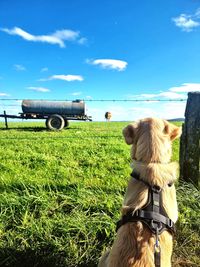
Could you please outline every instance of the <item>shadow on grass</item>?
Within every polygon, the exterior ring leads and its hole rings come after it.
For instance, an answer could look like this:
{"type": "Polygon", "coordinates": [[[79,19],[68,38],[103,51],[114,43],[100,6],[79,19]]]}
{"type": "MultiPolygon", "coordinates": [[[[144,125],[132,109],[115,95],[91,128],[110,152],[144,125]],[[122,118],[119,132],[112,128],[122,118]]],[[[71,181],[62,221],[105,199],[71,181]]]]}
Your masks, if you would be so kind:
{"type": "Polygon", "coordinates": [[[35,251],[30,249],[28,249],[24,251],[17,251],[17,249],[7,248],[5,248],[1,250],[0,255],[0,266],[3,267],[49,267],[66,266],[65,260],[64,256],[60,255],[56,257],[55,254],[53,257],[53,252],[52,250],[48,248],[44,248],[39,251],[35,251]]]}
{"type": "Polygon", "coordinates": [[[76,267],[96,267],[97,265],[93,262],[89,262],[75,265],[68,258],[65,252],[60,252],[59,254],[55,253],[54,248],[50,246],[42,248],[39,250],[34,250],[28,249],[24,251],[19,251],[16,249],[11,248],[7,248],[1,249],[0,254],[0,267],[76,267]]]}
{"type": "MultiPolygon", "coordinates": [[[[45,127],[41,127],[43,126],[39,127],[14,127],[4,128],[0,128],[0,131],[8,131],[13,130],[17,131],[32,132],[51,132],[51,130],[49,130],[45,127]]],[[[81,128],[77,127],[73,127],[71,128],[65,128],[61,131],[66,130],[81,130],[81,128]]]]}
{"type": "Polygon", "coordinates": [[[11,127],[7,128],[1,128],[0,130],[3,131],[8,131],[12,130],[21,131],[32,131],[37,132],[46,131],[48,130],[44,127],[11,127]]]}

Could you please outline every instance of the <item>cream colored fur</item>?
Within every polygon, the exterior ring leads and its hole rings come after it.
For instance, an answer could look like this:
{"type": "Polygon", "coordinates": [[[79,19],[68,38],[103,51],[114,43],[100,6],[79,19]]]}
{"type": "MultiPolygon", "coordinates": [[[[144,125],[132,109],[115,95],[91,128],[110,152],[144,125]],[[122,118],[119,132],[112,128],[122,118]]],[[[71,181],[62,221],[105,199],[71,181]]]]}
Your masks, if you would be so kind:
{"type": "MultiPolygon", "coordinates": [[[[176,180],[178,167],[176,162],[170,163],[171,156],[172,152],[171,143],[174,139],[180,136],[181,132],[180,128],[175,126],[164,120],[153,118],[147,118],[129,125],[122,131],[127,144],[131,145],[132,168],[139,173],[142,178],[150,184],[159,186],[163,188],[162,192],[164,207],[169,217],[172,221],[176,222],[178,215],[176,196],[176,192],[173,184],[170,188],[168,184],[176,180]]],[[[148,228],[142,222],[132,222],[123,225],[119,229],[115,240],[111,250],[106,252],[101,258],[98,267],[154,267],[154,251],[155,237],[148,228]]],[[[133,178],[129,181],[122,208],[122,216],[130,211],[135,211],[143,207],[147,203],[148,191],[147,186],[143,183],[133,178]]],[[[161,256],[161,267],[171,267],[171,263],[172,247],[173,243],[172,236],[168,231],[164,231],[160,236],[161,256]]]]}

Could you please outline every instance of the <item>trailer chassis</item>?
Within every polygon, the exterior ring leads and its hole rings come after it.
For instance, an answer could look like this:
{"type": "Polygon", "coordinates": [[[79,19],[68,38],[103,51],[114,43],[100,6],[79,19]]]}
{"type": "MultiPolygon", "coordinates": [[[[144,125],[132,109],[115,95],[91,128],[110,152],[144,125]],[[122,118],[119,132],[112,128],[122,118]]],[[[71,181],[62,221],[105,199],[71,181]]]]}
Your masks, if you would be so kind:
{"type": "Polygon", "coordinates": [[[52,130],[61,130],[69,125],[69,120],[86,121],[92,121],[92,120],[91,116],[83,115],[75,115],[55,114],[46,114],[26,113],[19,113],[19,115],[10,115],[6,113],[6,111],[5,110],[3,114],[0,114],[0,118],[1,117],[5,119],[5,126],[7,130],[8,128],[8,118],[11,119],[26,119],[24,120],[33,119],[31,120],[45,119],[46,121],[46,125],[47,129],[52,130]]]}

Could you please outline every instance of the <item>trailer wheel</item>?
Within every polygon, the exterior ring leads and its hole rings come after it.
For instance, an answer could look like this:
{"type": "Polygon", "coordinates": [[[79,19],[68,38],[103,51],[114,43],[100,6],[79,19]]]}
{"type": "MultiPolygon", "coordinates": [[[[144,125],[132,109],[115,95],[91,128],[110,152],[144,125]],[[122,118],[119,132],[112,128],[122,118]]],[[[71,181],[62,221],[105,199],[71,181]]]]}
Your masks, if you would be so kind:
{"type": "Polygon", "coordinates": [[[64,118],[65,123],[64,126],[64,127],[68,127],[69,125],[69,121],[68,120],[64,118]]]}
{"type": "Polygon", "coordinates": [[[50,130],[61,130],[63,129],[65,125],[65,121],[63,117],[57,114],[55,114],[50,116],[49,116],[46,121],[46,127],[50,130]]]}

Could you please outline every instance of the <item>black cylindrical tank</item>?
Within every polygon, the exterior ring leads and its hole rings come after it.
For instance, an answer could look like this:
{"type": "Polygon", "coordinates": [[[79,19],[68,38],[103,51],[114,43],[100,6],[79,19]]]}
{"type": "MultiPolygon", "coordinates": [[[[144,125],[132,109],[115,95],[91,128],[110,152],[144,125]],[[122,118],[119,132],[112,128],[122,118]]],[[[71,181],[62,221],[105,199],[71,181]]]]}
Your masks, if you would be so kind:
{"type": "Polygon", "coordinates": [[[85,102],[80,100],[70,101],[56,101],[36,100],[23,100],[22,103],[22,109],[23,113],[28,113],[41,114],[45,115],[46,114],[54,114],[69,115],[67,116],[74,115],[85,115],[85,102]]]}

